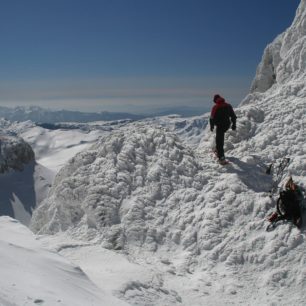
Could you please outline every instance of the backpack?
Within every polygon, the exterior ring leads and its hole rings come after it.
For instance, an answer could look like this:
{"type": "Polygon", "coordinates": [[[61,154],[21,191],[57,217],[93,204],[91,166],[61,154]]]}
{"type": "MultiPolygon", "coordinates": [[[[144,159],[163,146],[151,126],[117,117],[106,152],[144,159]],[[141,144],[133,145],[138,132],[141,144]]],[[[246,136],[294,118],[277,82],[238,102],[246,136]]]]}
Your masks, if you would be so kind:
{"type": "Polygon", "coordinates": [[[287,189],[285,190],[280,192],[280,196],[277,202],[277,207],[278,213],[286,219],[294,221],[292,222],[299,227],[301,226],[302,219],[301,218],[301,211],[298,198],[295,190],[287,189]]]}

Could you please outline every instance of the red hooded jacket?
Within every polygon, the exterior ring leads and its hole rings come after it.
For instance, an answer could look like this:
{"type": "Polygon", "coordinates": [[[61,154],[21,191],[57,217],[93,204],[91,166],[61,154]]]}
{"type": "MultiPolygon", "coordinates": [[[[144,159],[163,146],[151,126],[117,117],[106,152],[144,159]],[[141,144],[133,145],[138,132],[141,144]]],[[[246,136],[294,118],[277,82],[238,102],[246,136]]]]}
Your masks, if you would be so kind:
{"type": "Polygon", "coordinates": [[[237,116],[236,116],[232,107],[229,103],[226,103],[224,98],[220,97],[217,97],[215,101],[216,104],[213,107],[211,111],[210,124],[212,130],[216,124],[217,128],[221,128],[225,130],[225,131],[228,130],[231,124],[235,125],[237,116]]]}

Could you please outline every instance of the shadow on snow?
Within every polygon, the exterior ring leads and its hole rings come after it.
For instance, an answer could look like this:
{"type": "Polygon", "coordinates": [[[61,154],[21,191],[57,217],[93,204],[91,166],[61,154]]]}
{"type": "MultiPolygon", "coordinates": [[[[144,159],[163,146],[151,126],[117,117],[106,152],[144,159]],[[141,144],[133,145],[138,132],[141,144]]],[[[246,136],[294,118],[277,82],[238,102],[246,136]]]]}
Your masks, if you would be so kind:
{"type": "Polygon", "coordinates": [[[0,215],[6,215],[17,219],[28,226],[34,207],[35,209],[36,202],[36,197],[34,180],[35,162],[32,162],[26,165],[22,171],[12,171],[0,175],[0,215]]]}

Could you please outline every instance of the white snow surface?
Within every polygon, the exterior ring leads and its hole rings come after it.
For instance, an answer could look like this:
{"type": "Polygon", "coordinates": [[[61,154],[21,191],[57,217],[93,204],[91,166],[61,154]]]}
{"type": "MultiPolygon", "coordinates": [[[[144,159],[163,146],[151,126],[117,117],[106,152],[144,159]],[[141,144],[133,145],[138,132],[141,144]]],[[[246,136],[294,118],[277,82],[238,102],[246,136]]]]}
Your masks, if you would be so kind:
{"type": "MultiPolygon", "coordinates": [[[[57,174],[48,196],[34,213],[31,226],[43,246],[62,255],[81,268],[95,284],[109,296],[114,295],[131,305],[274,305],[304,305],[306,300],[306,259],[305,224],[300,231],[292,223],[284,222],[270,232],[265,231],[268,224],[265,218],[275,210],[275,199],[267,196],[273,179],[264,172],[271,161],[290,156],[291,162],[283,177],[290,174],[301,187],[306,187],[306,120],[305,48],[306,0],[302,0],[292,25],[267,47],[257,71],[250,93],[235,111],[238,117],[237,130],[226,133],[226,155],[231,164],[223,166],[216,163],[212,154],[214,135],[207,126],[208,114],[199,117],[185,119],[173,116],[156,118],[115,127],[109,131],[98,132],[82,147],[78,133],[73,142],[74,153],[65,143],[65,136],[56,144],[58,137],[71,132],[40,130],[35,137],[32,133],[36,127],[28,129],[27,140],[31,138],[35,153],[42,147],[40,160],[44,160],[57,174]],[[40,147],[37,138],[51,140],[40,147]]],[[[306,220],[305,211],[302,218],[306,220]]]]}
{"type": "Polygon", "coordinates": [[[58,305],[63,306],[75,306],[128,305],[118,299],[105,293],[102,289],[98,289],[93,283],[79,267],[71,264],[63,257],[44,248],[39,240],[38,241],[30,230],[15,220],[8,217],[0,217],[0,269],[1,273],[0,284],[0,306],[9,306],[43,305],[50,306],[58,305]]]}
{"type": "MultiPolygon", "coordinates": [[[[282,91],[284,95],[292,94],[298,96],[303,96],[305,93],[305,88],[306,68],[305,64],[306,58],[306,0],[302,0],[297,10],[295,18],[292,24],[285,32],[280,35],[270,44],[266,48],[263,55],[262,60],[258,67],[256,75],[251,88],[251,93],[261,93],[266,91],[271,88],[270,96],[272,96],[273,91],[277,89],[282,85],[286,87],[286,91],[282,91]]],[[[247,98],[245,102],[253,100],[252,95],[247,98]]],[[[258,97],[261,99],[259,94],[258,97]]]]}
{"type": "Polygon", "coordinates": [[[36,161],[53,172],[54,176],[65,164],[65,163],[77,153],[87,148],[99,138],[104,132],[104,130],[93,130],[85,131],[75,128],[70,130],[62,129],[50,130],[37,126],[30,121],[17,123],[17,122],[12,123],[7,127],[12,133],[16,133],[31,145],[35,153],[36,161]]]}

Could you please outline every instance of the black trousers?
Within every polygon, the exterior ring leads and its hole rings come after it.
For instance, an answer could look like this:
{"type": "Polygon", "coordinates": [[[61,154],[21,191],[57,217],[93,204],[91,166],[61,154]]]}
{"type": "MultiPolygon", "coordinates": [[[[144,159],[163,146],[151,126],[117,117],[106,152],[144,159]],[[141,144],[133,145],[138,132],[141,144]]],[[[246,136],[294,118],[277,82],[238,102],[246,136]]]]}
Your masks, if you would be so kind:
{"type": "Polygon", "coordinates": [[[224,136],[227,129],[222,128],[217,126],[216,131],[216,146],[217,154],[219,159],[223,157],[224,157],[224,136]]]}

